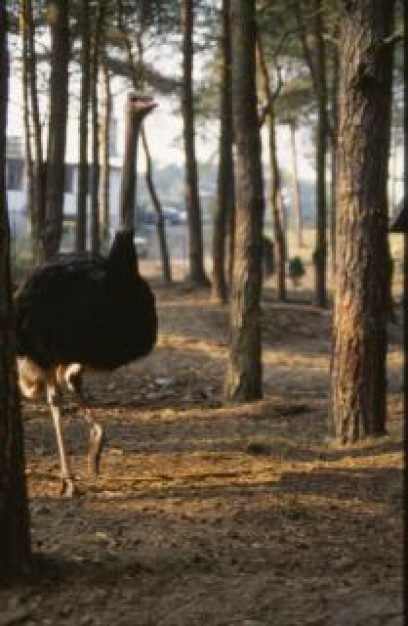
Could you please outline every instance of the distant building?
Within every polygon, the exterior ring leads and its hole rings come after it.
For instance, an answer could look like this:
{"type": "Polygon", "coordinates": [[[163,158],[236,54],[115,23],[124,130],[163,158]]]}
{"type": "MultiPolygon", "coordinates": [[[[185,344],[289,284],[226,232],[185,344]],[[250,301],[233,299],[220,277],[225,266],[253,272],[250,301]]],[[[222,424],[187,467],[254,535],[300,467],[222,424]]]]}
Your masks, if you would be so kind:
{"type": "MultiPolygon", "coordinates": [[[[11,229],[14,236],[25,231],[28,220],[27,191],[27,180],[22,138],[10,135],[7,139],[6,154],[6,186],[11,229]]],[[[66,163],[65,172],[64,215],[71,221],[76,214],[78,183],[78,163],[66,163]]],[[[121,176],[121,167],[117,165],[110,165],[110,197],[111,225],[114,230],[119,224],[119,207],[121,176]]]]}

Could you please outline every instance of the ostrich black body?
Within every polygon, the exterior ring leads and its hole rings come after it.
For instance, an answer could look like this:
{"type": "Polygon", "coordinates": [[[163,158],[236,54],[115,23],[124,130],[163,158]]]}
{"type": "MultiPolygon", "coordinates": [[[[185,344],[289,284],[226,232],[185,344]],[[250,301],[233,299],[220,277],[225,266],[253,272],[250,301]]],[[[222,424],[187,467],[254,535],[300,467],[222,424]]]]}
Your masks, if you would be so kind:
{"type": "Polygon", "coordinates": [[[17,293],[15,301],[15,313],[17,348],[17,356],[25,356],[44,369],[66,364],[77,363],[94,369],[111,370],[144,356],[152,350],[157,338],[157,318],[154,297],[147,283],[139,274],[132,232],[125,231],[117,233],[107,258],[88,253],[66,255],[35,270],[17,293]]]}

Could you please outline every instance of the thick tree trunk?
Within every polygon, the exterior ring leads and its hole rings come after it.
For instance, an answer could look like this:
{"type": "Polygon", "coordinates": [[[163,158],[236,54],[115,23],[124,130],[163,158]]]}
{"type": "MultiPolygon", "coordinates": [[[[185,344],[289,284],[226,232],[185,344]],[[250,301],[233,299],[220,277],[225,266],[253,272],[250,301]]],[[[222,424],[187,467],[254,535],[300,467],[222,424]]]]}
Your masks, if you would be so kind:
{"type": "Polygon", "coordinates": [[[228,281],[228,292],[231,293],[232,287],[234,266],[235,252],[236,228],[236,220],[235,197],[235,171],[234,158],[233,156],[231,165],[232,169],[230,180],[234,183],[234,188],[232,191],[233,196],[232,197],[233,202],[231,206],[231,212],[228,216],[228,224],[227,229],[229,234],[228,241],[227,271],[228,281]]]}
{"type": "Polygon", "coordinates": [[[70,51],[69,11],[69,0],[53,0],[48,7],[48,17],[51,30],[52,42],[50,88],[50,113],[48,129],[48,139],[46,189],[46,218],[45,241],[45,258],[49,259],[58,254],[62,233],[65,178],[65,162],[66,134],[68,107],[68,70],[70,51]]]}
{"type": "Polygon", "coordinates": [[[229,16],[230,0],[223,0],[222,11],[222,18],[223,30],[221,40],[221,64],[220,123],[219,158],[217,189],[217,200],[214,218],[213,243],[213,264],[212,287],[212,298],[221,303],[226,303],[228,295],[228,283],[226,273],[226,252],[228,225],[234,210],[234,187],[233,154],[232,150],[233,142],[233,129],[231,91],[231,42],[229,16]]]}
{"type": "Polygon", "coordinates": [[[8,92],[8,61],[6,13],[5,3],[0,3],[0,10],[0,387],[1,391],[0,396],[0,583],[10,583],[27,573],[30,562],[30,551],[29,519],[25,476],[23,434],[22,422],[17,385],[15,358],[15,346],[12,319],[12,296],[10,270],[10,234],[7,210],[7,199],[5,175],[6,159],[6,127],[8,92]]]}
{"type": "Polygon", "coordinates": [[[338,125],[338,111],[339,89],[339,67],[340,57],[338,48],[336,45],[333,51],[333,75],[331,93],[332,125],[331,140],[330,146],[331,148],[331,215],[330,224],[331,264],[332,276],[335,276],[336,252],[336,240],[335,236],[336,230],[336,217],[337,213],[336,200],[337,178],[337,147],[338,125]]]}
{"type": "Polygon", "coordinates": [[[201,211],[198,189],[198,177],[195,150],[195,135],[193,89],[193,0],[182,0],[181,15],[183,62],[182,97],[182,111],[184,126],[183,136],[186,162],[185,167],[185,197],[188,220],[189,242],[189,281],[198,287],[210,285],[204,269],[204,256],[201,211]]]}
{"type": "Polygon", "coordinates": [[[82,0],[81,9],[81,37],[82,41],[81,60],[81,83],[80,106],[79,133],[79,159],[78,182],[76,248],[78,252],[86,250],[87,244],[87,207],[88,185],[88,115],[90,95],[90,8],[88,0],[82,0]]]}
{"type": "Polygon", "coordinates": [[[341,50],[338,153],[337,221],[336,225],[337,261],[333,351],[332,358],[332,411],[334,435],[342,443],[346,444],[369,435],[381,435],[385,433],[386,415],[386,342],[388,259],[387,220],[387,176],[390,130],[390,110],[392,67],[392,46],[385,41],[392,31],[394,1],[390,0],[363,0],[349,4],[342,17],[340,46],[341,50]]]}
{"type": "Polygon", "coordinates": [[[260,304],[262,277],[262,233],[264,206],[261,148],[258,120],[255,77],[256,73],[255,47],[256,43],[255,0],[231,0],[232,74],[232,92],[234,127],[237,153],[236,170],[236,232],[235,255],[230,317],[230,343],[224,391],[226,400],[231,401],[242,401],[258,399],[262,396],[261,334],[260,304]]]}

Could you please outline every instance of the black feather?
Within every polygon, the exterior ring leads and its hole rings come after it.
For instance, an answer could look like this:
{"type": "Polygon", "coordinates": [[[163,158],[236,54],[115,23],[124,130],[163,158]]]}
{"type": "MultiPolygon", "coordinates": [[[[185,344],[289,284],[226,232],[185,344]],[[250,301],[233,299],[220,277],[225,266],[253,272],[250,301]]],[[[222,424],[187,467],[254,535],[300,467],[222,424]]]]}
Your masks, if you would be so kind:
{"type": "Polygon", "coordinates": [[[64,364],[77,363],[96,369],[111,370],[148,354],[155,344],[157,336],[157,317],[153,293],[146,282],[139,274],[132,232],[118,232],[107,258],[91,253],[63,255],[33,272],[17,293],[15,300],[15,324],[18,356],[26,356],[44,369],[64,364]]]}

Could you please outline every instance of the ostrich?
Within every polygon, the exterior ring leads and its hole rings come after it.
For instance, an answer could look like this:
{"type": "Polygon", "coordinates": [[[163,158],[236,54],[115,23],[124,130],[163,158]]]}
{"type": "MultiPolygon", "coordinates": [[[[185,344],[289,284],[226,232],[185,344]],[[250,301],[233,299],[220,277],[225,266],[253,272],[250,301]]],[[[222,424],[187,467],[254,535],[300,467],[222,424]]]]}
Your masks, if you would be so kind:
{"type": "Polygon", "coordinates": [[[117,233],[107,257],[89,253],[66,254],[36,269],[15,294],[15,323],[18,373],[21,392],[25,397],[35,398],[45,391],[54,424],[61,468],[61,495],[72,496],[75,492],[75,485],[64,443],[61,422],[61,389],[64,385],[75,394],[89,426],[89,443],[88,462],[90,473],[98,474],[103,441],[103,428],[94,419],[86,403],[82,389],[82,376],[85,369],[109,371],[147,355],[154,347],[157,336],[157,317],[154,297],[147,283],[140,275],[130,219],[136,195],[129,188],[135,181],[136,145],[138,133],[142,119],[156,105],[150,98],[133,96],[127,103],[133,114],[131,135],[134,143],[133,152],[126,150],[122,188],[122,222],[127,228],[117,233]],[[134,160],[130,165],[126,158],[134,160]]]}

